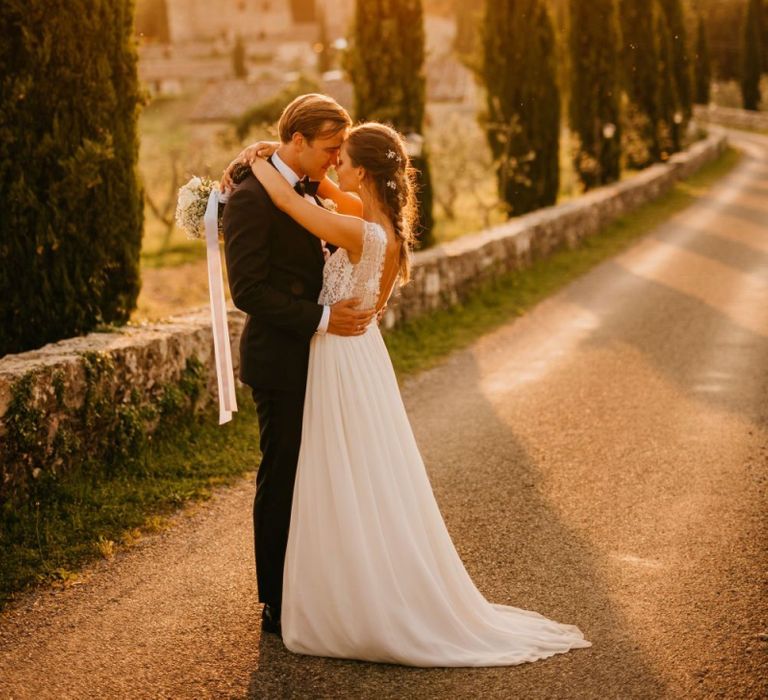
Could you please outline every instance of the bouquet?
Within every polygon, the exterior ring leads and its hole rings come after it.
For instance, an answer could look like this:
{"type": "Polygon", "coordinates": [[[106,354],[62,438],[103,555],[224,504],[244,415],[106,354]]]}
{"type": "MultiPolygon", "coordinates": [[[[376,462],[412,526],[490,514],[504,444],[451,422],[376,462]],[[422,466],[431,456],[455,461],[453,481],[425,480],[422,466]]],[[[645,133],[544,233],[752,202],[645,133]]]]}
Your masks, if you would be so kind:
{"type": "MultiPolygon", "coordinates": [[[[194,176],[184,185],[179,190],[175,218],[178,225],[186,231],[188,238],[195,239],[201,239],[205,237],[204,218],[211,190],[219,190],[219,183],[205,177],[194,176]]],[[[225,194],[219,192],[218,223],[218,231],[220,239],[222,235],[222,220],[223,204],[227,198],[225,194]]]]}
{"type": "MultiPolygon", "coordinates": [[[[219,424],[230,421],[233,413],[237,408],[226,304],[224,290],[221,255],[218,243],[211,230],[206,235],[206,215],[210,202],[212,215],[215,203],[216,225],[219,241],[222,237],[222,218],[223,206],[229,196],[221,192],[219,183],[208,178],[195,176],[179,189],[175,218],[178,225],[185,230],[189,238],[200,239],[206,241],[207,265],[215,364],[219,398],[219,424]]],[[[208,216],[209,229],[213,228],[213,217],[208,216]]]]}

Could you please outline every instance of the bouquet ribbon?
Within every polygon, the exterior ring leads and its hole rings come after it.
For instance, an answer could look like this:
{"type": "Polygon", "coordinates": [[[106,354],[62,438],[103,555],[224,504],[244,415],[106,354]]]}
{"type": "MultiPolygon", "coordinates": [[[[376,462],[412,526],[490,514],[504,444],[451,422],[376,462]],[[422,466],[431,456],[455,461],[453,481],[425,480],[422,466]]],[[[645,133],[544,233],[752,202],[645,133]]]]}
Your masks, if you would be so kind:
{"type": "Polygon", "coordinates": [[[225,201],[225,197],[214,187],[210,192],[204,217],[204,222],[207,256],[207,264],[215,362],[219,400],[219,425],[231,420],[233,412],[237,411],[234,376],[226,306],[224,293],[222,269],[218,235],[218,203],[225,201]]]}

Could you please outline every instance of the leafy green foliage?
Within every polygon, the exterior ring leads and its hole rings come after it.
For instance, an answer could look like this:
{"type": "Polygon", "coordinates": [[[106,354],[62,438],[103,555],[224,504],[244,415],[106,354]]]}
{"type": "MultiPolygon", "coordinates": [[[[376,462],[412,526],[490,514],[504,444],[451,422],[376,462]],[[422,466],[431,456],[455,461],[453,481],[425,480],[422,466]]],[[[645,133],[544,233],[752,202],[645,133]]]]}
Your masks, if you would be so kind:
{"type": "Polygon", "coordinates": [[[232,63],[234,76],[239,79],[246,78],[248,74],[248,70],[246,64],[246,51],[244,42],[242,36],[238,34],[235,41],[232,51],[232,63]]]}
{"type": "MultiPolygon", "coordinates": [[[[372,120],[388,123],[406,136],[410,133],[423,134],[426,95],[424,65],[425,41],[421,0],[357,0],[351,43],[345,63],[354,87],[355,97],[355,115],[358,120],[372,120]]],[[[433,213],[432,192],[427,146],[419,157],[412,158],[413,165],[418,171],[419,232],[418,237],[422,248],[432,244],[433,213]]]]}
{"type": "Polygon", "coordinates": [[[90,560],[113,550],[116,542],[127,545],[141,537],[141,533],[160,529],[164,514],[169,514],[188,501],[207,498],[216,486],[230,483],[245,472],[255,469],[258,463],[258,424],[252,400],[245,394],[239,397],[240,410],[233,421],[225,426],[218,425],[216,408],[195,416],[186,410],[176,414],[165,430],[147,439],[130,467],[108,469],[98,462],[88,461],[65,475],[39,483],[29,498],[16,502],[0,503],[0,609],[18,592],[38,582],[65,586],[78,579],[77,569],[90,560]]]}
{"type": "Polygon", "coordinates": [[[483,25],[483,56],[481,74],[487,90],[486,113],[483,120],[496,166],[500,200],[506,203],[511,214],[522,214],[555,202],[559,185],[559,163],[560,100],[554,64],[555,35],[546,6],[541,0],[502,0],[487,4],[483,25]]]}
{"type": "Polygon", "coordinates": [[[4,210],[0,222],[0,355],[38,347],[48,342],[87,332],[101,322],[126,322],[139,292],[139,255],[143,218],[142,190],[136,173],[138,111],[143,98],[137,81],[132,0],[73,0],[64,6],[37,0],[6,0],[0,13],[0,196],[4,210]]]}
{"type": "Polygon", "coordinates": [[[746,0],[697,0],[696,4],[702,15],[710,48],[713,74],[719,81],[738,80],[741,75],[741,42],[746,0]]]}
{"type": "Polygon", "coordinates": [[[586,190],[615,181],[620,177],[621,140],[620,125],[621,64],[619,60],[619,28],[614,0],[592,0],[586,3],[581,0],[570,0],[570,30],[569,43],[572,69],[570,109],[570,125],[579,142],[574,149],[574,166],[586,190]]]}
{"type": "Polygon", "coordinates": [[[710,93],[711,73],[709,49],[705,25],[703,19],[699,16],[697,28],[697,35],[695,59],[695,103],[703,105],[708,105],[710,100],[710,93]]]}
{"type": "Polygon", "coordinates": [[[167,0],[136,0],[135,21],[135,30],[138,35],[144,39],[165,43],[169,43],[170,37],[168,19],[167,0]]]}
{"type": "Polygon", "coordinates": [[[659,59],[658,63],[659,79],[659,103],[657,129],[661,160],[667,160],[672,153],[680,150],[682,142],[682,135],[680,127],[682,120],[682,111],[672,68],[673,60],[673,54],[672,41],[668,24],[663,13],[658,11],[655,18],[656,34],[659,40],[659,59]]]}
{"type": "Polygon", "coordinates": [[[763,48],[761,44],[763,36],[763,9],[761,0],[749,0],[742,33],[744,42],[741,79],[741,86],[743,105],[746,110],[758,110],[761,99],[760,88],[760,79],[763,62],[762,51],[768,51],[768,47],[763,48]]]}
{"type": "Polygon", "coordinates": [[[674,78],[681,118],[675,122],[677,132],[675,136],[676,150],[680,149],[682,142],[682,136],[692,115],[693,95],[692,74],[688,43],[686,24],[681,0],[657,0],[661,8],[668,27],[671,50],[671,71],[674,78]]]}
{"type": "MultiPolygon", "coordinates": [[[[90,351],[82,356],[84,387],[82,405],[64,410],[66,387],[61,375],[53,375],[50,389],[41,386],[32,373],[26,375],[13,386],[11,400],[3,419],[5,429],[0,438],[0,500],[19,501],[32,497],[70,472],[86,467],[105,473],[135,468],[141,460],[148,436],[155,428],[161,435],[194,413],[205,381],[204,368],[196,358],[191,358],[175,382],[159,388],[149,398],[143,398],[116,369],[110,356],[90,351]]],[[[74,379],[72,391],[77,391],[77,383],[74,379]]]]}
{"type": "Polygon", "coordinates": [[[326,15],[326,10],[318,8],[318,27],[317,46],[318,50],[317,65],[318,72],[324,73],[332,69],[334,52],[329,33],[326,15]]]}
{"type": "MultiPolygon", "coordinates": [[[[4,417],[5,430],[0,439],[0,485],[0,608],[4,597],[41,577],[51,581],[94,554],[88,542],[100,542],[99,552],[111,551],[111,539],[124,529],[139,525],[147,513],[180,503],[177,494],[187,477],[191,478],[190,496],[202,494],[200,480],[207,481],[213,454],[200,455],[191,475],[169,455],[182,453],[187,461],[195,450],[186,446],[206,437],[215,445],[217,436],[212,429],[204,430],[202,437],[194,434],[201,419],[196,409],[207,379],[203,365],[192,356],[176,381],[157,388],[148,401],[128,386],[109,355],[86,353],[82,359],[86,387],[81,407],[64,410],[67,388],[61,375],[51,377],[51,396],[41,389],[33,373],[27,374],[13,386],[11,402],[4,417]],[[155,458],[157,443],[165,457],[155,458]]],[[[234,465],[219,465],[216,477],[244,470],[242,461],[234,465]]]]}
{"type": "Polygon", "coordinates": [[[624,120],[622,124],[626,145],[624,149],[629,167],[640,169],[659,160],[660,154],[657,131],[659,100],[659,75],[658,70],[659,50],[654,23],[654,13],[658,11],[654,3],[647,0],[619,0],[618,6],[623,42],[622,46],[624,82],[627,100],[624,120]]]}

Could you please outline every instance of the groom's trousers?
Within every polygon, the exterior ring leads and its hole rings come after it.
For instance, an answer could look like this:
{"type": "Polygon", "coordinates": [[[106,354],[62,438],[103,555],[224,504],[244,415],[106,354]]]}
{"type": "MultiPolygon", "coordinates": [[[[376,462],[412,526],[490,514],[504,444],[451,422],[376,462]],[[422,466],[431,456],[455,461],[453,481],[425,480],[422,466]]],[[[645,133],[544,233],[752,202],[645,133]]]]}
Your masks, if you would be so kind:
{"type": "Polygon", "coordinates": [[[253,509],[254,541],[259,601],[275,607],[279,615],[282,599],[283,571],[290,520],[294,485],[301,438],[304,397],[304,391],[291,391],[268,389],[253,389],[253,397],[256,404],[260,428],[260,447],[262,456],[256,479],[256,492],[253,509]]]}

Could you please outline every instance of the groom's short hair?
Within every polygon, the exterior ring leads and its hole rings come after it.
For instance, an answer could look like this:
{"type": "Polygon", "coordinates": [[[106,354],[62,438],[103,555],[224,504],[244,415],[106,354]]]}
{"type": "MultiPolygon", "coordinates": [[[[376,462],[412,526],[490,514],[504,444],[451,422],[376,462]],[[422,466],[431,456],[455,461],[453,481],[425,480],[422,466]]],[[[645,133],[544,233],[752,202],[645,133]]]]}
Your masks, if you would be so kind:
{"type": "Polygon", "coordinates": [[[298,96],[285,108],[278,122],[278,131],[281,142],[286,143],[290,142],[294,133],[300,133],[310,142],[317,138],[330,138],[342,130],[351,126],[352,120],[345,109],[329,96],[315,93],[298,96]]]}

